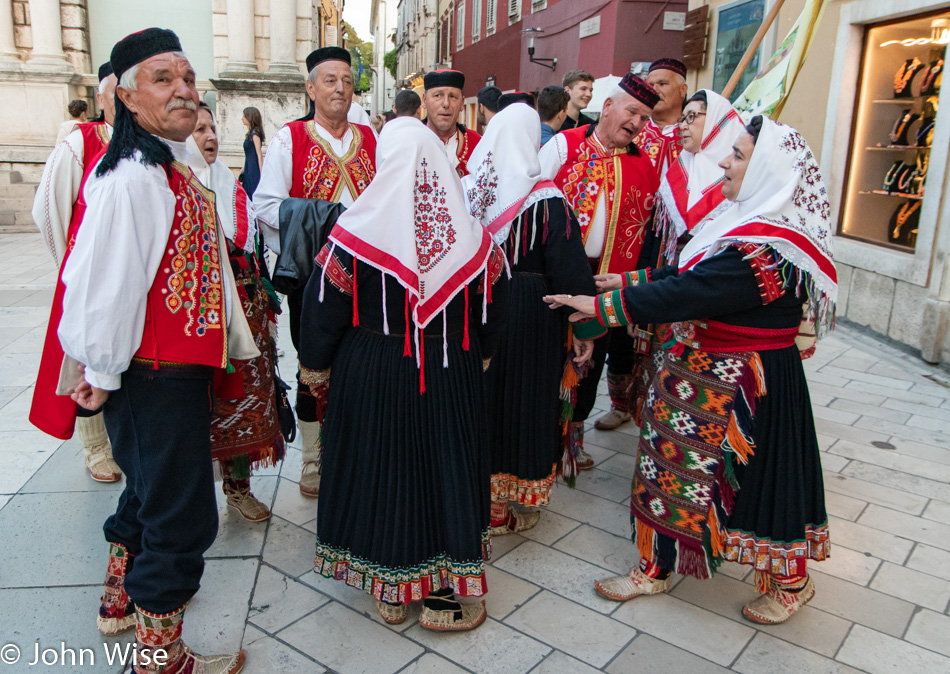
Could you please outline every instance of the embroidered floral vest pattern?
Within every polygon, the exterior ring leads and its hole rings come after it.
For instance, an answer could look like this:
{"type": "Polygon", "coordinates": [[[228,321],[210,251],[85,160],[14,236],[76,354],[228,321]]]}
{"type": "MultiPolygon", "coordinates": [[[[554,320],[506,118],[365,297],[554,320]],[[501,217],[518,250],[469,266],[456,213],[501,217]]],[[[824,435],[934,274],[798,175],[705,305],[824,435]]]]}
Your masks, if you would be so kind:
{"type": "Polygon", "coordinates": [[[320,199],[338,202],[343,189],[347,189],[354,199],[366,189],[375,174],[375,138],[360,125],[349,125],[354,136],[349,149],[343,156],[337,156],[326,142],[317,132],[313,121],[289,123],[293,146],[293,182],[290,196],[299,198],[320,199]]]}

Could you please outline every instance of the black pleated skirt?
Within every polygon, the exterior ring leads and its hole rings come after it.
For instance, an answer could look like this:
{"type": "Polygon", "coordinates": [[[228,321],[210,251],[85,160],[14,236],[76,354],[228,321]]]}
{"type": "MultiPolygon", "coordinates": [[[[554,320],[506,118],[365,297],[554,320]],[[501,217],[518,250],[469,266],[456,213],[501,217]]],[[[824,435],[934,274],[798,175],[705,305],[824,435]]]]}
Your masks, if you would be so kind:
{"type": "Polygon", "coordinates": [[[726,523],[726,557],[755,565],[760,571],[773,571],[781,575],[794,574],[795,570],[781,560],[795,557],[821,560],[827,557],[830,549],[820,456],[808,388],[798,349],[794,347],[759,352],[768,393],[757,401],[753,434],[756,450],[747,465],[735,464],[736,478],[740,486],[732,512],[726,523]],[[769,569],[763,567],[763,555],[768,551],[769,569]]]}
{"type": "Polygon", "coordinates": [[[420,393],[420,375],[415,356],[404,357],[404,335],[384,335],[356,326],[347,332],[332,365],[328,409],[323,429],[324,455],[318,515],[316,571],[364,590],[389,603],[407,603],[449,586],[460,596],[480,596],[487,591],[482,563],[487,554],[490,507],[489,459],[484,420],[484,375],[477,340],[472,338],[470,351],[463,350],[461,333],[447,337],[448,368],[443,368],[443,336],[424,337],[425,393],[420,393]]]}
{"type": "Polygon", "coordinates": [[[504,337],[488,371],[489,428],[491,452],[492,492],[497,499],[506,498],[529,505],[546,505],[549,501],[560,450],[560,381],[564,366],[567,324],[562,313],[548,308],[541,298],[551,292],[544,275],[515,272],[511,278],[508,322],[504,337]]]}

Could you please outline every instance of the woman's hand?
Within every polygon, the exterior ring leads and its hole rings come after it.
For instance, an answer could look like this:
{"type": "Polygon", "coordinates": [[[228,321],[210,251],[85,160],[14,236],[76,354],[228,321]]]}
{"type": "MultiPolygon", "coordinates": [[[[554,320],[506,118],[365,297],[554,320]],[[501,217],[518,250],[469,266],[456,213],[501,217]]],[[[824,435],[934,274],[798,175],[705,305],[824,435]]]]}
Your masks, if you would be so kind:
{"type": "Polygon", "coordinates": [[[623,277],[619,274],[607,273],[609,274],[595,275],[594,278],[597,290],[602,293],[620,289],[623,287],[623,277]]]}
{"type": "Polygon", "coordinates": [[[576,322],[585,318],[590,318],[596,316],[596,298],[591,296],[560,294],[543,296],[543,301],[549,304],[551,309],[555,309],[567,306],[574,308],[579,313],[573,314],[570,318],[571,322],[576,322]]]}
{"type": "Polygon", "coordinates": [[[590,360],[593,354],[594,348],[594,340],[580,340],[574,337],[574,352],[576,354],[572,361],[578,365],[582,365],[590,360]]]}

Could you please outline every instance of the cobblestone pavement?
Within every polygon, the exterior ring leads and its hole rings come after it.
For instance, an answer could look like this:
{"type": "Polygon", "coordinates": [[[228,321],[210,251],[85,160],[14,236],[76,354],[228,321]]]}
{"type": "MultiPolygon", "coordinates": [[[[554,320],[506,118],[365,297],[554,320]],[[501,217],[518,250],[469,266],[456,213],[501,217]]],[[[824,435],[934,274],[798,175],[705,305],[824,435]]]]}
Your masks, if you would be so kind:
{"type": "MultiPolygon", "coordinates": [[[[582,475],[575,491],[559,485],[536,530],[496,539],[489,572],[488,621],[472,634],[441,635],[419,629],[417,606],[403,625],[389,628],[375,615],[370,596],[311,572],[317,503],[300,497],[296,482],[301,466],[299,443],[278,468],[259,472],[252,480],[253,493],[272,506],[274,518],[252,525],[226,509],[219,488],[220,532],[208,558],[202,587],[188,609],[184,638],[200,653],[247,647],[249,674],[324,672],[652,672],[950,672],[950,378],[916,359],[852,330],[839,329],[806,364],[819,432],[833,545],[831,560],[812,566],[818,592],[813,602],[784,626],[757,628],[742,619],[739,608],[755,594],[748,568],[727,563],[711,582],[677,578],[671,594],[618,604],[597,597],[592,580],[625,570],[636,558],[629,536],[629,500],[637,431],[629,424],[614,433],[589,432],[588,441],[597,469],[582,475]]],[[[28,671],[34,647],[94,648],[95,665],[63,667],[59,671],[111,672],[99,644],[129,641],[100,638],[94,623],[107,554],[100,527],[123,485],[98,485],[85,474],[78,442],[53,440],[28,424],[27,415],[56,274],[39,235],[0,235],[6,265],[0,270],[0,644],[15,643],[24,651],[18,666],[0,666],[0,673],[28,671]]],[[[284,329],[283,375],[291,380],[295,356],[284,329]]],[[[606,410],[607,395],[600,395],[598,407],[606,410]]]]}

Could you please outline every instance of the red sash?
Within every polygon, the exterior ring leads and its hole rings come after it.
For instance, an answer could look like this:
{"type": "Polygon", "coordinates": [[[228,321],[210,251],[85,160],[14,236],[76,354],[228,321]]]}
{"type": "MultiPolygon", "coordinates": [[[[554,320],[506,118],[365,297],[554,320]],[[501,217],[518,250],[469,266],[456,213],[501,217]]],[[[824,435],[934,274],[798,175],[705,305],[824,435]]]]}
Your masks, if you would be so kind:
{"type": "Polygon", "coordinates": [[[634,156],[621,149],[608,153],[593,134],[585,138],[587,127],[580,127],[562,132],[567,142],[567,160],[555,178],[555,183],[561,188],[579,220],[583,239],[587,240],[599,198],[604,197],[607,220],[603,253],[599,260],[597,273],[622,273],[636,268],[660,180],[653,166],[644,154],[634,156]]]}
{"type": "Polygon", "coordinates": [[[77,199],[73,206],[67,237],[67,244],[56,285],[29,417],[30,422],[48,434],[61,439],[69,439],[73,435],[76,413],[76,404],[70,397],[56,395],[64,354],[57,333],[62,314],[62,304],[65,287],[62,282],[62,271],[72,249],[86,206],[83,191],[88,176],[106,150],[109,140],[104,122],[78,124],[83,138],[83,176],[80,183],[77,199]]]}

